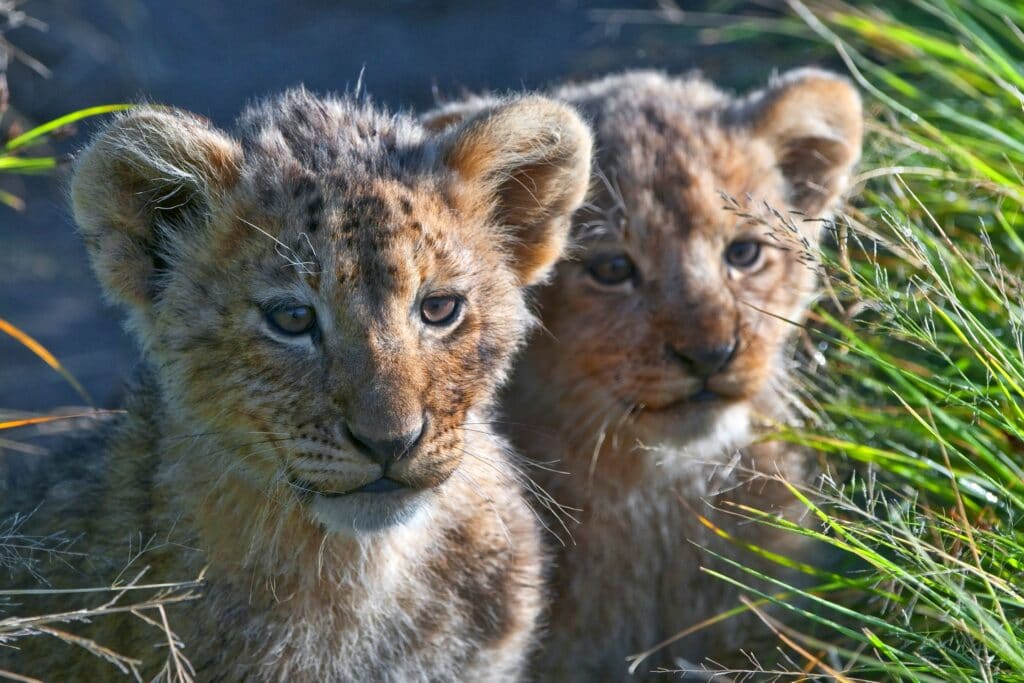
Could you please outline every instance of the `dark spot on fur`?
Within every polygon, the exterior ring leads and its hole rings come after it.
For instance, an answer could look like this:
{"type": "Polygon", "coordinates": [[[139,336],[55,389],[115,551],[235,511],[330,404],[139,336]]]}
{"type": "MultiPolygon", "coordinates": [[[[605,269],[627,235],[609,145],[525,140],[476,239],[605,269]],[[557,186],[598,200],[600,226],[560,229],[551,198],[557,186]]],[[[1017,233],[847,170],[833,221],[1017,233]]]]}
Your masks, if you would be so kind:
{"type": "Polygon", "coordinates": [[[310,233],[314,232],[319,228],[321,215],[324,204],[323,195],[317,194],[307,203],[307,226],[310,233]]]}
{"type": "Polygon", "coordinates": [[[653,103],[648,103],[641,107],[641,113],[646,121],[647,125],[659,135],[664,135],[668,127],[668,123],[663,111],[653,103]]]}
{"type": "Polygon", "coordinates": [[[455,406],[463,405],[465,400],[465,389],[459,384],[451,384],[449,388],[449,392],[450,403],[455,406]]]}
{"type": "Polygon", "coordinates": [[[316,183],[312,176],[306,175],[302,175],[296,182],[293,188],[292,196],[295,200],[306,195],[311,194],[316,190],[316,183]]]}
{"type": "Polygon", "coordinates": [[[299,107],[295,107],[292,111],[292,116],[295,122],[300,125],[304,126],[309,124],[309,119],[306,113],[303,109],[299,107]]]}
{"type": "Polygon", "coordinates": [[[349,187],[349,183],[344,172],[340,171],[335,171],[329,173],[326,177],[326,186],[329,187],[334,194],[341,195],[347,193],[349,187]]]}
{"type": "Polygon", "coordinates": [[[272,206],[276,203],[277,195],[277,189],[270,185],[262,185],[258,191],[259,202],[264,206],[272,206]]]}
{"type": "Polygon", "coordinates": [[[156,298],[162,290],[161,282],[162,276],[169,271],[169,266],[164,255],[168,249],[167,242],[167,235],[165,229],[158,229],[153,232],[153,238],[148,250],[151,255],[152,267],[152,273],[149,279],[150,296],[156,298]]]}
{"type": "Polygon", "coordinates": [[[349,234],[357,232],[368,232],[377,233],[382,228],[388,226],[390,219],[390,214],[383,199],[377,196],[370,195],[353,198],[345,207],[344,218],[340,227],[342,234],[349,234]]]}
{"type": "Polygon", "coordinates": [[[480,342],[477,346],[477,357],[482,368],[489,372],[500,359],[500,348],[487,342],[480,342]]]}
{"type": "Polygon", "coordinates": [[[364,195],[354,199],[351,205],[353,211],[357,213],[366,219],[374,219],[382,221],[388,217],[389,213],[385,202],[381,197],[373,195],[364,195]]]}
{"type": "Polygon", "coordinates": [[[400,207],[403,214],[407,216],[411,214],[413,209],[411,201],[406,197],[402,197],[400,200],[400,207]]]}
{"type": "Polygon", "coordinates": [[[364,244],[363,256],[360,260],[362,267],[362,280],[372,285],[368,288],[367,293],[375,303],[379,303],[389,290],[393,288],[398,271],[396,267],[379,257],[375,258],[372,256],[373,252],[379,252],[383,250],[372,248],[366,249],[364,244]]]}

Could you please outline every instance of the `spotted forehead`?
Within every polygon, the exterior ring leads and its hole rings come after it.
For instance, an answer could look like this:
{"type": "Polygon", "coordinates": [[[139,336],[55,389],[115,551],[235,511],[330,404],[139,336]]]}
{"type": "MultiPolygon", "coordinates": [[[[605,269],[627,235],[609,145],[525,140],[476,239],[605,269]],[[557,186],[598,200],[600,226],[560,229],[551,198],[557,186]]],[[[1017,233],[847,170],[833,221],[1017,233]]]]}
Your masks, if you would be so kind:
{"type": "MultiPolygon", "coordinates": [[[[330,271],[339,284],[359,282],[369,283],[380,289],[398,286],[418,270],[421,277],[436,261],[448,261],[457,222],[444,197],[428,188],[392,179],[381,179],[359,182],[338,178],[301,175],[293,180],[284,193],[289,199],[283,229],[285,246],[303,259],[315,262],[317,272],[330,271]]],[[[313,278],[318,285],[320,278],[313,278]]]]}
{"type": "Polygon", "coordinates": [[[631,145],[620,139],[607,147],[599,162],[603,179],[596,198],[597,212],[585,218],[601,227],[595,232],[600,238],[647,242],[656,238],[675,239],[714,234],[737,224],[751,221],[765,212],[766,205],[774,205],[781,209],[784,185],[772,152],[765,144],[743,132],[728,130],[711,121],[678,117],[634,132],[631,145]]]}

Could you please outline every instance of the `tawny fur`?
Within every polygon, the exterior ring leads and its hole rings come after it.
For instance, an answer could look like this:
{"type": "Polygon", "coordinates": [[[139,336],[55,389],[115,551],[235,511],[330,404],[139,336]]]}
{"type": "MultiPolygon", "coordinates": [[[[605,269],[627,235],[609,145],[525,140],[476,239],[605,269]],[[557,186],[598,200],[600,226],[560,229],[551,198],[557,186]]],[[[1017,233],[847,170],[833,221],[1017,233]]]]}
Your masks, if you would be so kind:
{"type": "MultiPolygon", "coordinates": [[[[321,99],[299,90],[255,106],[243,114],[233,137],[186,113],[144,107],[118,118],[78,157],[72,190],[74,208],[97,275],[111,299],[126,306],[144,356],[123,415],[4,495],[3,512],[35,510],[24,533],[68,532],[87,556],[47,565],[42,573],[54,588],[103,585],[148,565],[145,583],[194,579],[206,567],[202,598],[169,609],[170,625],[185,642],[185,653],[203,681],[366,681],[517,680],[532,644],[541,604],[541,550],[536,520],[525,502],[515,464],[491,426],[491,404],[530,323],[522,288],[544,278],[566,242],[570,216],[584,198],[590,170],[590,132],[568,107],[538,97],[502,102],[443,136],[429,133],[409,116],[387,114],[356,98],[321,99]],[[409,453],[385,469],[346,436],[356,431],[387,437],[422,423],[424,434],[409,453]],[[316,334],[286,338],[269,327],[263,310],[286,301],[314,307],[319,325],[316,334]],[[429,328],[420,318],[419,301],[438,293],[463,297],[461,319],[450,328],[429,328]],[[407,487],[405,493],[330,495],[363,486],[384,474],[407,487]],[[510,178],[534,188],[529,203],[509,183],[510,178]],[[125,570],[126,558],[141,545],[147,549],[125,570]]],[[[109,680],[117,671],[97,657],[42,635],[17,641],[20,651],[0,647],[0,668],[50,680],[109,680]]],[[[127,614],[69,628],[142,662],[143,677],[155,675],[166,656],[160,630],[127,614]]],[[[18,612],[33,613],[97,603],[93,595],[25,602],[18,612]]]]}
{"type": "MultiPolygon", "coordinates": [[[[712,554],[719,553],[755,570],[781,576],[781,568],[720,538],[700,517],[739,540],[794,558],[805,550],[797,536],[745,521],[735,514],[745,505],[801,523],[811,523],[778,478],[802,485],[813,483],[813,471],[802,452],[776,442],[753,443],[763,426],[790,418],[789,343],[814,291],[813,261],[822,221],[846,186],[861,147],[860,97],[845,80],[825,71],[801,70],[784,75],[751,96],[738,100],[697,77],[675,78],[648,72],[629,73],[555,91],[554,96],[575,106],[594,123],[598,173],[590,205],[576,215],[577,254],[559,266],[555,280],[538,293],[544,331],[535,335],[517,368],[504,400],[515,445],[546,466],[537,477],[559,503],[579,510],[558,551],[549,631],[536,666],[539,681],[618,681],[627,677],[627,659],[739,604],[739,590],[702,572],[704,567],[751,582],[751,577],[712,554]],[[600,285],[587,271],[602,255],[625,254],[636,264],[636,276],[618,286],[600,285]],[[763,258],[750,272],[727,265],[724,251],[733,240],[760,241],[763,258]],[[737,343],[722,368],[699,373],[690,359],[706,349],[737,343]]],[[[702,630],[658,650],[637,666],[637,678],[658,677],[650,671],[698,666],[706,660],[752,668],[740,650],[755,651],[766,665],[776,644],[758,619],[748,614],[702,630]]],[[[442,129],[488,103],[481,98],[450,105],[425,117],[428,124],[442,129]]]]}

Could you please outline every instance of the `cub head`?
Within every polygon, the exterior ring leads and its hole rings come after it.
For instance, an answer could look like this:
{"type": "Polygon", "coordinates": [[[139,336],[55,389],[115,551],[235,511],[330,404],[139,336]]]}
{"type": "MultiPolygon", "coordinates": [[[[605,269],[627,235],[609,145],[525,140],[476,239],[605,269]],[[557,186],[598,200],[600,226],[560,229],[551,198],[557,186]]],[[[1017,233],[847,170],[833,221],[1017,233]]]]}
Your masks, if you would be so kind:
{"type": "MultiPolygon", "coordinates": [[[[555,96],[578,107],[594,126],[599,176],[592,199],[575,218],[576,252],[558,266],[555,280],[539,294],[542,321],[549,334],[536,335],[520,365],[509,401],[515,419],[540,422],[583,439],[615,432],[620,442],[679,447],[737,445],[747,437],[750,416],[774,401],[772,385],[784,375],[786,342],[814,291],[813,254],[823,219],[848,185],[850,173],[860,154],[862,122],[860,97],[846,80],[827,72],[808,69],[790,72],[744,99],[735,99],[697,78],[672,79],[657,73],[630,73],[558,91],[555,96]]],[[[487,99],[472,99],[437,110],[427,121],[442,128],[487,105],[487,99]]]]}
{"type": "Polygon", "coordinates": [[[115,120],[78,158],[72,184],[73,208],[96,272],[108,297],[125,306],[170,417],[166,445],[189,443],[180,467],[194,468],[197,486],[216,486],[229,478],[284,504],[300,506],[327,528],[370,529],[401,520],[447,481],[463,461],[464,424],[483,419],[530,322],[522,289],[543,279],[563,250],[572,214],[588,185],[591,139],[585,124],[565,106],[537,97],[498,102],[443,134],[431,134],[410,117],[387,114],[358,99],[320,99],[302,91],[293,91],[245,111],[233,136],[186,112],[142,107],[115,120]]]}
{"type": "Polygon", "coordinates": [[[563,93],[593,119],[602,179],[592,205],[576,217],[580,251],[558,269],[557,280],[542,295],[543,322],[558,344],[545,340],[530,354],[531,367],[557,375],[557,384],[578,396],[567,405],[605,414],[608,424],[630,425],[640,442],[682,445],[704,439],[723,445],[743,439],[758,397],[771,396],[772,383],[784,374],[786,340],[803,316],[814,286],[812,260],[823,218],[848,184],[850,172],[860,153],[862,121],[859,95],[844,79],[820,70],[791,71],[745,99],[735,100],[696,78],[673,80],[659,74],[627,74],[563,93]]]}

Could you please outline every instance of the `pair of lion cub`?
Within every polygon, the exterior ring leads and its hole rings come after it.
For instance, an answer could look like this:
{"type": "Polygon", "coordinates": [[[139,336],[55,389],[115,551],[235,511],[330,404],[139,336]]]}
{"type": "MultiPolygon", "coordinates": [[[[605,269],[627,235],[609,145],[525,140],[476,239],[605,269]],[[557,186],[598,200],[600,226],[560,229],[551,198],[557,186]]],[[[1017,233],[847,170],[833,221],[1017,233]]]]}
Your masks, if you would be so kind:
{"type": "MultiPolygon", "coordinates": [[[[88,558],[53,565],[46,576],[55,587],[105,584],[122,568],[130,539],[142,539],[148,582],[206,576],[203,598],[171,609],[168,616],[201,680],[505,681],[525,676],[566,682],[627,678],[627,656],[736,604],[735,590],[700,573],[703,565],[734,573],[714,552],[736,555],[702,520],[780,553],[797,553],[792,536],[729,516],[728,502],[795,518],[798,512],[774,474],[799,482],[807,477],[800,455],[771,443],[751,444],[755,422],[785,417],[786,341],[813,288],[805,253],[860,153],[861,119],[859,95],[843,80],[826,72],[801,69],[742,100],[701,80],[635,72],[555,91],[548,97],[472,98],[417,119],[383,112],[358,98],[321,99],[298,90],[246,110],[231,136],[184,112],[142,107],[118,118],[77,159],[72,188],[75,214],[106,295],[126,307],[144,358],[123,416],[101,430],[95,445],[59,456],[32,484],[8,492],[6,509],[35,509],[33,528],[80,533],[88,558]],[[522,494],[524,462],[513,460],[498,427],[533,461],[569,471],[530,470],[557,502],[580,510],[565,544],[549,564],[538,522],[522,494]],[[493,405],[532,320],[526,290],[549,280],[536,290],[543,326],[519,361],[502,404],[508,421],[496,420],[493,405]],[[592,180],[592,129],[597,172],[589,202],[579,210],[592,180]]],[[[0,659],[52,680],[103,680],[116,670],[92,655],[36,637],[0,659]]],[[[679,641],[646,662],[640,671],[731,655],[762,637],[755,619],[737,618],[679,641]]],[[[95,621],[81,632],[158,670],[165,657],[156,627],[127,615],[95,621]]]]}

